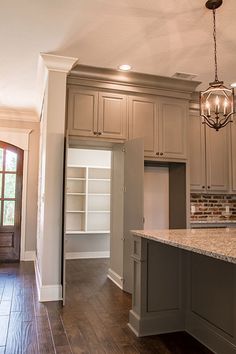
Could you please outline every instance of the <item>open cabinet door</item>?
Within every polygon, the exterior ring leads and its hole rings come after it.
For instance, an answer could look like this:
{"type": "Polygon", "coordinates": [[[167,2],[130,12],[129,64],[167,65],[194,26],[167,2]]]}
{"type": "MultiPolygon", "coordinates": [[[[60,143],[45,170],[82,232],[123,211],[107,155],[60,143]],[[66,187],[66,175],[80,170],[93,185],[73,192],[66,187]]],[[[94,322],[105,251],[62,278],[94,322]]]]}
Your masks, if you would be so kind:
{"type": "Polygon", "coordinates": [[[64,177],[63,182],[64,180],[63,187],[63,200],[62,221],[62,270],[62,291],[63,307],[65,304],[66,284],[66,203],[67,199],[66,196],[67,182],[66,184],[67,178],[67,158],[68,154],[69,142],[68,134],[66,134],[64,145],[64,177]]]}
{"type": "Polygon", "coordinates": [[[144,203],[144,148],[142,139],[135,139],[126,142],[124,145],[125,150],[124,165],[124,233],[123,268],[124,279],[123,288],[126,292],[132,293],[133,270],[131,257],[133,253],[133,247],[132,236],[129,230],[139,229],[143,229],[144,203]]]}

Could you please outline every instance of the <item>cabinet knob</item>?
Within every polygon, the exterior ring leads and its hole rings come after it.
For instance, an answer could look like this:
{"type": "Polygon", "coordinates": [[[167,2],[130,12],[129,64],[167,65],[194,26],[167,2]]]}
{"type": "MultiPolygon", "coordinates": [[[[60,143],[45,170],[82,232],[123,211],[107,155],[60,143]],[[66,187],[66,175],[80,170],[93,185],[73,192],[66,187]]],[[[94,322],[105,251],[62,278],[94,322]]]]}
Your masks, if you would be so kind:
{"type": "Polygon", "coordinates": [[[203,184],[202,189],[205,189],[205,186],[203,184]]]}
{"type": "Polygon", "coordinates": [[[162,157],[163,153],[163,152],[161,152],[160,154],[162,157]]]}
{"type": "Polygon", "coordinates": [[[103,133],[99,132],[96,134],[100,136],[100,135],[103,133]]]}
{"type": "Polygon", "coordinates": [[[209,189],[210,189],[210,186],[206,187],[209,189]]]}
{"type": "Polygon", "coordinates": [[[156,152],[156,155],[159,156],[159,152],[156,152]]]}
{"type": "Polygon", "coordinates": [[[93,132],[94,135],[97,135],[97,132],[93,132]]]}

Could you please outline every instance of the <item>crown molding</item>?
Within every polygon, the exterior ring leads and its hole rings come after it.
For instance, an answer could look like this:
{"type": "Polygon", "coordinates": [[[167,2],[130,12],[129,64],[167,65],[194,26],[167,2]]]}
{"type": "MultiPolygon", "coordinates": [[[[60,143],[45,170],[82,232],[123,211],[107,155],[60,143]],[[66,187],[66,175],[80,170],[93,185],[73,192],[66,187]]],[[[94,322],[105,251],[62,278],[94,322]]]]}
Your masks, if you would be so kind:
{"type": "Polygon", "coordinates": [[[0,107],[0,120],[16,121],[33,122],[39,122],[39,117],[36,112],[35,110],[25,109],[15,109],[4,107],[0,107]]]}
{"type": "Polygon", "coordinates": [[[44,53],[40,53],[40,57],[41,57],[46,68],[50,71],[54,71],[67,73],[71,70],[73,66],[77,64],[79,58],[60,56],[52,54],[44,53]]]}
{"type": "Polygon", "coordinates": [[[49,72],[59,72],[67,74],[78,61],[78,58],[68,57],[45,53],[40,53],[38,61],[37,79],[36,88],[36,101],[35,103],[37,112],[40,118],[42,109],[45,91],[48,76],[49,72]]]}
{"type": "Polygon", "coordinates": [[[71,71],[69,75],[67,80],[68,84],[78,84],[93,85],[93,83],[96,85],[112,85],[113,88],[115,84],[123,90],[126,91],[132,90],[132,88],[139,87],[155,90],[163,90],[171,92],[180,92],[184,93],[188,95],[188,97],[194,92],[196,88],[200,83],[199,81],[180,79],[169,77],[146,74],[142,73],[132,72],[121,72],[117,70],[111,69],[94,67],[83,65],[76,65],[71,71]]]}

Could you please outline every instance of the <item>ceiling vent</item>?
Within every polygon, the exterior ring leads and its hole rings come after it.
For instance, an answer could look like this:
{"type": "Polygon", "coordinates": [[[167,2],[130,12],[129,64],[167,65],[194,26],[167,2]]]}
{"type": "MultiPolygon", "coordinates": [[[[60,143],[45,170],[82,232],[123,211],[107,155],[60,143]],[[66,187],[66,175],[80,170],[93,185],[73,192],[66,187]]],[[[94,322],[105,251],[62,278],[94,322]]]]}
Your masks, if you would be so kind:
{"type": "Polygon", "coordinates": [[[191,80],[197,77],[197,74],[187,73],[181,72],[177,72],[171,77],[174,78],[187,80],[191,80]]]}

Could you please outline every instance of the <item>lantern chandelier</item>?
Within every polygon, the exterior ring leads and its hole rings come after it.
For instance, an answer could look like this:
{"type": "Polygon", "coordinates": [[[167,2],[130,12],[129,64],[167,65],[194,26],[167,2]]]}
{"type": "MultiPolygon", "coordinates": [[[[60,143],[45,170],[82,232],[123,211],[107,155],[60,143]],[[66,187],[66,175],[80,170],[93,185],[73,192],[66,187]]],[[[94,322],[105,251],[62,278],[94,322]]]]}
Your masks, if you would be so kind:
{"type": "Polygon", "coordinates": [[[200,114],[202,118],[202,123],[207,124],[210,128],[214,128],[217,132],[221,128],[225,127],[228,123],[232,122],[231,117],[234,112],[234,89],[224,86],[224,82],[218,80],[217,63],[216,33],[216,9],[222,5],[223,0],[208,0],[205,5],[208,9],[212,10],[213,14],[213,28],[214,50],[215,74],[215,78],[214,82],[209,83],[210,86],[204,91],[200,91],[200,114]]]}

